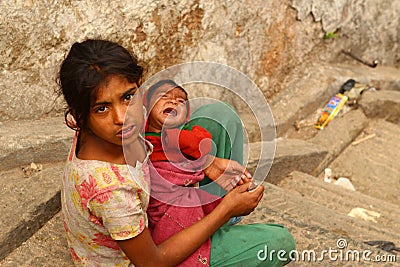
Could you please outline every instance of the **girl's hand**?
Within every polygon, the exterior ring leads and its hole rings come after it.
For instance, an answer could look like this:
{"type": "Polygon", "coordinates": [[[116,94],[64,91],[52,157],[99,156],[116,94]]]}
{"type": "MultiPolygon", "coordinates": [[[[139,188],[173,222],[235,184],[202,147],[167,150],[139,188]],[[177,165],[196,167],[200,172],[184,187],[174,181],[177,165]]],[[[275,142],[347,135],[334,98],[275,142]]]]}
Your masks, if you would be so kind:
{"type": "Polygon", "coordinates": [[[207,177],[208,177],[224,189],[228,191],[232,189],[238,185],[241,185],[248,182],[252,180],[252,176],[248,170],[243,166],[237,162],[232,160],[214,157],[209,154],[208,166],[204,170],[207,177]]]}
{"type": "Polygon", "coordinates": [[[248,183],[238,186],[232,190],[226,195],[218,206],[209,214],[201,220],[177,233],[159,245],[154,244],[150,231],[146,228],[137,236],[133,238],[117,242],[120,247],[135,266],[175,266],[192,254],[197,249],[214,233],[232,217],[246,215],[252,212],[256,208],[263,195],[264,189],[261,185],[251,192],[247,191],[250,183],[248,183]]]}
{"type": "Polygon", "coordinates": [[[223,199],[220,205],[224,205],[224,208],[231,212],[231,217],[238,216],[244,216],[250,214],[257,206],[259,202],[262,198],[264,193],[264,186],[260,185],[252,191],[248,191],[250,184],[249,182],[238,186],[230,191],[223,199]]]}

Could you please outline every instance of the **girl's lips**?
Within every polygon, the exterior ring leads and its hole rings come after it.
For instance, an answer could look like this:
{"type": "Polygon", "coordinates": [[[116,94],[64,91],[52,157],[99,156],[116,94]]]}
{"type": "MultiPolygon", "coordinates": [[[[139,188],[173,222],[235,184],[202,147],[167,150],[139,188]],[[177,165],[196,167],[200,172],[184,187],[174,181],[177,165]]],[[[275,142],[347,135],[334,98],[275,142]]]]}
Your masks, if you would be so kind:
{"type": "Polygon", "coordinates": [[[117,134],[118,137],[121,138],[126,139],[131,137],[134,133],[134,131],[136,127],[134,126],[130,126],[128,127],[127,127],[123,129],[119,132],[117,134]]]}

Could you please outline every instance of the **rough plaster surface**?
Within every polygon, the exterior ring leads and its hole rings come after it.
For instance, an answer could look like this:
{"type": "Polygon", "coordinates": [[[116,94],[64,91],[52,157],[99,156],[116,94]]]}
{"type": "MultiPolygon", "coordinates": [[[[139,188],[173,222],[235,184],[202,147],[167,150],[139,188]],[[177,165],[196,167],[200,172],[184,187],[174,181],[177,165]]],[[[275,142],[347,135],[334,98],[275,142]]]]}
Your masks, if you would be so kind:
{"type": "MultiPolygon", "coordinates": [[[[155,0],[143,1],[83,1],[16,0],[0,2],[0,121],[39,118],[61,113],[64,109],[62,98],[58,98],[54,92],[57,88],[55,81],[59,64],[73,42],[91,38],[104,38],[119,42],[136,53],[145,64],[148,77],[165,68],[175,64],[196,60],[212,61],[227,64],[241,71],[256,83],[269,100],[284,89],[286,84],[295,77],[302,77],[308,65],[331,60],[347,61],[351,60],[340,54],[340,48],[350,48],[370,61],[376,57],[384,64],[398,65],[400,56],[398,47],[400,30],[398,14],[400,1],[348,0],[325,1],[321,0],[305,1],[296,0],[270,1],[257,0],[251,1],[219,1],[215,0],[177,1],[155,0]],[[337,39],[323,40],[325,31],[337,30],[337,39]]],[[[220,92],[212,92],[213,96],[229,102],[241,111],[246,105],[233,99],[231,95],[220,92]]]]}
{"type": "MultiPolygon", "coordinates": [[[[400,8],[400,2],[387,0],[378,1],[372,0],[335,0],[331,1],[319,0],[292,0],[291,5],[297,12],[296,18],[301,21],[306,21],[308,17],[312,17],[314,22],[320,22],[324,33],[335,32],[337,40],[334,43],[340,43],[340,48],[349,50],[359,57],[372,61],[377,59],[382,63],[390,65],[399,65],[400,58],[399,45],[399,39],[400,23],[398,15],[400,8]]],[[[343,54],[338,60],[344,60],[343,54]]]]}

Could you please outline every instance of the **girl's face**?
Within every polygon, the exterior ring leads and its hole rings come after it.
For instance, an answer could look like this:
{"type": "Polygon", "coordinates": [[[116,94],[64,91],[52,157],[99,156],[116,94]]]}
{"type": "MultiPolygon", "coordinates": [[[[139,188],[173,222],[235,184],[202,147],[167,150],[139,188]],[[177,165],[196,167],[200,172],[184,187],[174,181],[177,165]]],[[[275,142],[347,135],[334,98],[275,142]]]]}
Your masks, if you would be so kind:
{"type": "Polygon", "coordinates": [[[142,99],[137,84],[128,82],[126,78],[115,75],[113,75],[105,85],[99,89],[96,98],[92,101],[89,114],[87,127],[89,135],[106,148],[108,146],[114,147],[117,146],[122,146],[122,143],[127,144],[131,143],[137,140],[143,124],[143,110],[142,99]]]}
{"type": "Polygon", "coordinates": [[[149,105],[151,109],[149,116],[148,131],[155,132],[160,132],[163,127],[168,128],[172,128],[177,127],[181,125],[185,122],[187,115],[187,105],[186,107],[187,96],[185,92],[179,88],[175,87],[169,84],[165,84],[157,88],[150,98],[149,105]]]}

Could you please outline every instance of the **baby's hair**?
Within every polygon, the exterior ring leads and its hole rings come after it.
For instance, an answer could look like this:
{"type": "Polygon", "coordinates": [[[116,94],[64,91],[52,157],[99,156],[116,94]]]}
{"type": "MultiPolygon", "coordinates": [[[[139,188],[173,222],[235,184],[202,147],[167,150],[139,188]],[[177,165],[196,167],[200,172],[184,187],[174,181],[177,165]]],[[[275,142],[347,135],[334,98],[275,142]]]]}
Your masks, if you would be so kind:
{"type": "Polygon", "coordinates": [[[58,79],[60,90],[63,95],[68,106],[68,110],[66,114],[71,113],[77,123],[72,128],[83,129],[86,125],[90,110],[91,103],[96,95],[99,89],[107,83],[112,75],[116,75],[125,78],[131,83],[136,83],[139,87],[142,76],[143,69],[138,63],[137,58],[126,49],[118,44],[110,41],[104,40],[89,39],[80,43],[77,42],[73,44],[68,54],[62,63],[59,74],[58,79]]]}
{"type": "Polygon", "coordinates": [[[150,101],[151,97],[155,90],[165,84],[172,85],[174,89],[175,88],[178,88],[182,90],[186,95],[186,96],[188,95],[186,91],[183,87],[179,85],[174,81],[170,79],[163,79],[165,80],[161,80],[154,84],[150,87],[149,88],[146,93],[146,98],[145,100],[148,104],[150,101]]]}

